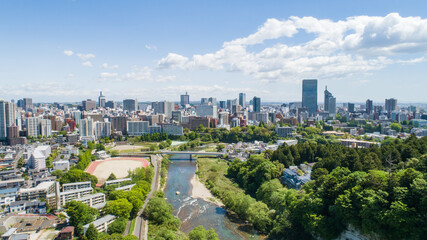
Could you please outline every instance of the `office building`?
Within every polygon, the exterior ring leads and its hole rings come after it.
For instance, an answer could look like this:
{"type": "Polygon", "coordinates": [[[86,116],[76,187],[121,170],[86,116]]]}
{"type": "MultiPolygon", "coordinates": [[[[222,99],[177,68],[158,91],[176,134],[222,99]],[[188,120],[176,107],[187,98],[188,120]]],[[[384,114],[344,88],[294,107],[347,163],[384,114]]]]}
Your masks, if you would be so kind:
{"type": "Polygon", "coordinates": [[[196,114],[201,117],[210,117],[217,118],[217,106],[215,105],[211,105],[206,104],[202,105],[198,105],[196,109],[196,114]]]}
{"type": "Polygon", "coordinates": [[[253,99],[253,112],[261,112],[261,98],[255,96],[253,99]]]}
{"type": "Polygon", "coordinates": [[[137,111],[138,103],[136,99],[126,99],[124,100],[123,101],[123,111],[128,112],[130,113],[135,112],[137,111]]]}
{"type": "Polygon", "coordinates": [[[336,112],[336,99],[337,98],[333,97],[332,93],[327,90],[327,86],[325,87],[324,96],[324,111],[329,113],[331,114],[335,114],[336,112]]]}
{"type": "Polygon", "coordinates": [[[209,103],[208,98],[201,98],[201,105],[208,104],[209,103]]]}
{"type": "Polygon", "coordinates": [[[82,109],[86,111],[88,111],[96,109],[96,101],[89,99],[82,101],[82,109]]]}
{"type": "Polygon", "coordinates": [[[308,109],[309,116],[310,115],[314,115],[317,111],[317,80],[315,79],[305,79],[304,81],[303,79],[302,98],[302,107],[304,107],[308,109]]]}
{"type": "Polygon", "coordinates": [[[227,107],[227,102],[225,101],[219,101],[219,108],[224,109],[227,107]]]}
{"type": "Polygon", "coordinates": [[[216,106],[217,104],[217,99],[213,97],[211,97],[208,99],[208,103],[210,103],[212,105],[216,106]]]}
{"type": "Polygon", "coordinates": [[[172,116],[172,111],[174,110],[174,106],[175,106],[173,102],[163,101],[159,102],[152,102],[152,109],[153,109],[155,114],[165,114],[166,117],[171,118],[172,116]]]}
{"type": "Polygon", "coordinates": [[[6,105],[8,105],[8,102],[1,100],[0,101],[0,141],[6,141],[7,137],[7,129],[8,123],[7,125],[8,114],[6,108],[7,108],[6,105]]]}
{"type": "Polygon", "coordinates": [[[146,133],[149,133],[149,122],[147,121],[128,121],[127,124],[127,134],[130,136],[140,136],[146,133]]]}
{"type": "Polygon", "coordinates": [[[246,94],[244,93],[239,93],[239,105],[244,108],[246,107],[246,94]]]}
{"type": "Polygon", "coordinates": [[[397,99],[391,98],[389,99],[385,99],[385,111],[387,111],[389,113],[393,111],[396,111],[397,109],[397,99]]]}
{"type": "Polygon", "coordinates": [[[27,111],[33,108],[33,105],[32,98],[24,98],[23,101],[23,106],[22,106],[25,111],[27,111]]]}
{"type": "Polygon", "coordinates": [[[185,107],[186,105],[190,104],[190,99],[188,93],[186,92],[185,94],[180,96],[180,105],[185,107]]]}
{"type": "Polygon", "coordinates": [[[101,108],[105,108],[106,106],[105,107],[106,101],[106,97],[104,96],[102,91],[101,90],[100,95],[98,99],[98,106],[101,108]]]}
{"type": "Polygon", "coordinates": [[[172,111],[172,120],[177,122],[180,123],[182,122],[182,112],[178,110],[174,111],[172,111]]]}
{"type": "Polygon", "coordinates": [[[348,112],[353,113],[355,112],[355,104],[353,103],[348,103],[348,112]]]}
{"type": "Polygon", "coordinates": [[[231,109],[233,105],[237,105],[237,99],[229,99],[228,101],[227,99],[226,105],[227,109],[231,110],[231,109]]]}
{"type": "Polygon", "coordinates": [[[373,101],[369,99],[367,100],[366,101],[366,108],[365,106],[366,110],[367,115],[368,114],[372,114],[373,112],[373,101]]]}
{"type": "Polygon", "coordinates": [[[105,108],[116,109],[117,107],[117,105],[115,101],[107,101],[105,104],[105,108]]]}

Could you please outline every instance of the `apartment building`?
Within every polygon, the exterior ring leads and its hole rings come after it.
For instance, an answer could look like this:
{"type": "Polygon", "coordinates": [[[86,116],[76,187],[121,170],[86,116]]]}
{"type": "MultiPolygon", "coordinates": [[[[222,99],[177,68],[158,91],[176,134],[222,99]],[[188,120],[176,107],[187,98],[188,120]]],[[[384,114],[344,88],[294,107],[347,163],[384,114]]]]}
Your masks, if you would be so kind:
{"type": "Polygon", "coordinates": [[[75,201],[79,201],[93,208],[100,209],[104,207],[106,203],[106,198],[104,193],[97,193],[95,194],[90,194],[85,196],[81,198],[75,199],[75,201]]]}

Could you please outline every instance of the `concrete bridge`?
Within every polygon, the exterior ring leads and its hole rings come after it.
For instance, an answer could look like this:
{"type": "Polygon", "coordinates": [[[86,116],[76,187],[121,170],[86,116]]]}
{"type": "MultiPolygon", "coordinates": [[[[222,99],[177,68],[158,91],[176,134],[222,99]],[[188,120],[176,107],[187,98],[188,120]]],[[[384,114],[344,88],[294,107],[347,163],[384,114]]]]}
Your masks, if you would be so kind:
{"type": "MultiPolygon", "coordinates": [[[[212,152],[206,152],[188,151],[161,151],[157,152],[157,153],[169,155],[175,155],[182,158],[183,159],[188,159],[192,160],[194,155],[201,156],[207,156],[224,157],[225,154],[224,153],[212,152]]],[[[130,153],[124,154],[120,154],[120,156],[144,156],[149,157],[151,154],[147,152],[143,153],[133,153],[135,154],[130,153]]]]}

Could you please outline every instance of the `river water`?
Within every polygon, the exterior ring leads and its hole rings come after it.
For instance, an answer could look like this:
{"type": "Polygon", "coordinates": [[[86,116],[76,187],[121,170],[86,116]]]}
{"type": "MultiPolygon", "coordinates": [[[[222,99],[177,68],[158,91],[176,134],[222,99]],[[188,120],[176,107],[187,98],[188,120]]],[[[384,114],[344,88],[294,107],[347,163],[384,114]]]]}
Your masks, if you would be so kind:
{"type": "Polygon", "coordinates": [[[173,160],[168,169],[168,176],[164,192],[168,202],[172,204],[174,215],[178,217],[182,222],[181,231],[188,233],[194,228],[202,224],[206,230],[212,228],[217,232],[219,238],[224,240],[233,239],[259,239],[258,236],[251,235],[244,231],[245,227],[235,221],[233,222],[224,209],[212,203],[200,199],[192,198],[191,195],[192,188],[191,181],[195,174],[196,169],[196,165],[195,161],[183,160],[173,160]],[[178,196],[176,193],[177,191],[181,193],[178,196]]]}

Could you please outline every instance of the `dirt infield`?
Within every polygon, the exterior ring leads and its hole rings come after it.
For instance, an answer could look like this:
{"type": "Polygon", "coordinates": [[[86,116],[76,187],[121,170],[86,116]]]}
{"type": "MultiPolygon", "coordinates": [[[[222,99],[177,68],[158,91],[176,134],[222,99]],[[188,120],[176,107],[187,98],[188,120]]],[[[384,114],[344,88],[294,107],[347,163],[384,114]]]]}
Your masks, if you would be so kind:
{"type": "Polygon", "coordinates": [[[87,172],[97,177],[98,179],[98,184],[103,184],[112,172],[118,178],[125,178],[128,174],[128,170],[132,170],[139,167],[144,167],[144,168],[148,167],[150,163],[146,158],[119,157],[117,158],[112,158],[104,160],[100,160],[92,162],[85,172],[87,172]]]}

